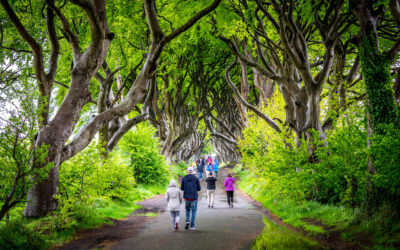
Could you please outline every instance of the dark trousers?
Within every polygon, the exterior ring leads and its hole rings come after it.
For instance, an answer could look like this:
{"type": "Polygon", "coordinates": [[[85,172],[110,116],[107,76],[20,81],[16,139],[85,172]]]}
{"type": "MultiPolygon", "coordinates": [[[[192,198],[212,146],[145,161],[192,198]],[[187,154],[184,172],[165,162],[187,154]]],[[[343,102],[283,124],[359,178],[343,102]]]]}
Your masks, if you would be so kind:
{"type": "Polygon", "coordinates": [[[225,191],[227,192],[227,196],[228,204],[229,206],[232,202],[233,205],[233,195],[234,191],[225,191]]]}

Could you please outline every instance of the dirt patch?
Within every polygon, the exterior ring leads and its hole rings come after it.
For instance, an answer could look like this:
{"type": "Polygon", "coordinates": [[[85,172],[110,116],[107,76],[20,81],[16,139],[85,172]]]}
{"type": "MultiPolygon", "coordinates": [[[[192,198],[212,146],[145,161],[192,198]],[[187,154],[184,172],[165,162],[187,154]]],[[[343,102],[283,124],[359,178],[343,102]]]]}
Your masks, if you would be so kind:
{"type": "Polygon", "coordinates": [[[74,239],[61,246],[53,248],[62,250],[73,249],[83,249],[104,248],[108,248],[125,238],[131,238],[137,235],[139,231],[145,227],[147,221],[154,217],[143,216],[140,214],[153,213],[159,213],[164,211],[166,206],[164,195],[162,194],[137,203],[143,207],[134,211],[127,219],[117,220],[110,218],[108,219],[114,223],[103,225],[99,228],[85,230],[78,232],[74,235],[74,239]]]}

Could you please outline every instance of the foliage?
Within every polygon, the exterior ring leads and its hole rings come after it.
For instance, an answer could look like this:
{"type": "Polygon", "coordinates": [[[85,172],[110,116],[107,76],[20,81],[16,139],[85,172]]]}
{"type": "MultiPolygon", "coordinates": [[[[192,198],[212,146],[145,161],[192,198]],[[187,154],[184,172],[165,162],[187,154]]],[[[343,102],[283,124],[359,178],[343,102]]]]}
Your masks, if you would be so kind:
{"type": "Polygon", "coordinates": [[[178,164],[174,164],[169,168],[173,178],[177,180],[180,176],[184,176],[186,173],[187,165],[182,161],[181,160],[178,164]]]}
{"type": "Polygon", "coordinates": [[[327,138],[328,146],[319,148],[317,152],[319,163],[315,165],[315,169],[314,180],[318,188],[318,192],[316,195],[316,199],[321,202],[325,203],[342,204],[349,205],[353,207],[360,206],[365,198],[366,177],[367,167],[367,134],[364,127],[356,124],[352,124],[343,128],[339,128],[327,138]]]}
{"type": "Polygon", "coordinates": [[[370,34],[363,37],[362,43],[359,49],[360,60],[361,60],[362,73],[366,87],[369,102],[368,111],[372,118],[372,124],[377,133],[380,133],[380,125],[395,123],[398,118],[395,103],[393,96],[392,83],[392,79],[390,71],[390,60],[389,56],[379,51],[375,38],[372,32],[370,34]]]}
{"type": "Polygon", "coordinates": [[[21,218],[23,208],[16,208],[11,211],[10,224],[0,224],[0,250],[3,245],[13,249],[42,249],[55,244],[59,244],[72,237],[75,231],[98,226],[105,223],[112,223],[108,218],[117,219],[124,218],[140,207],[136,202],[153,196],[165,192],[166,186],[161,183],[151,184],[136,184],[129,163],[131,153],[118,150],[110,155],[108,159],[101,159],[95,140],[90,146],[60,166],[60,183],[59,206],[58,210],[46,217],[40,219],[26,220],[21,218]]]}
{"type": "Polygon", "coordinates": [[[373,160],[373,165],[376,170],[376,174],[368,176],[371,182],[371,189],[369,195],[369,203],[364,207],[363,216],[360,216],[359,221],[368,231],[373,231],[376,239],[380,241],[382,237],[390,242],[400,242],[400,222],[400,171],[399,154],[398,150],[400,147],[400,129],[396,129],[392,124],[381,128],[381,133],[373,135],[371,139],[370,155],[373,160]],[[367,222],[377,227],[373,229],[367,222]],[[392,240],[391,236],[395,237],[392,240]]]}
{"type": "Polygon", "coordinates": [[[30,226],[20,221],[10,223],[10,224],[5,227],[0,228],[0,249],[45,249],[50,245],[45,241],[45,237],[41,233],[41,232],[30,226]]]}
{"type": "MultiPolygon", "coordinates": [[[[0,112],[2,116],[0,119],[0,202],[1,206],[0,215],[0,221],[11,208],[26,201],[26,196],[29,189],[35,182],[47,178],[47,173],[53,164],[49,164],[40,168],[32,168],[34,162],[42,163],[47,155],[48,149],[47,145],[35,146],[35,141],[38,130],[36,123],[35,105],[23,100],[36,98],[36,94],[31,88],[33,87],[28,83],[15,83],[16,87],[23,86],[28,92],[16,91],[8,96],[9,100],[8,104],[1,105],[0,112]]],[[[0,96],[0,103],[4,103],[3,94],[9,94],[7,88],[0,96]]]]}
{"type": "MultiPolygon", "coordinates": [[[[398,243],[399,221],[398,216],[399,206],[399,178],[398,149],[400,148],[399,131],[393,124],[381,126],[381,132],[370,137],[370,147],[368,147],[367,124],[364,109],[350,107],[336,123],[334,129],[327,134],[326,146],[322,146],[323,142],[317,142],[321,145],[316,152],[318,162],[313,164],[308,163],[307,142],[302,139],[297,147],[294,138],[284,132],[280,135],[275,133],[256,119],[250,115],[249,127],[244,130],[244,137],[240,144],[243,167],[236,169],[241,179],[240,187],[259,201],[285,222],[313,233],[325,232],[323,228],[307,224],[303,218],[314,218],[328,225],[333,225],[347,230],[353,234],[363,231],[371,233],[375,244],[389,247],[398,243]],[[377,197],[375,207],[376,211],[372,210],[363,211],[363,205],[370,196],[377,197]],[[367,169],[369,156],[373,160],[373,164],[378,174],[368,176],[367,169]],[[367,192],[367,187],[372,184],[374,188],[372,193],[367,192]],[[364,213],[375,214],[371,217],[362,217],[364,213]]],[[[275,102],[270,108],[274,110],[275,102]]],[[[315,138],[320,138],[316,133],[315,138]]]]}
{"type": "Polygon", "coordinates": [[[158,183],[162,184],[167,182],[168,172],[166,162],[162,155],[160,155],[160,144],[154,137],[155,129],[145,124],[140,124],[135,131],[131,131],[126,134],[121,142],[121,148],[124,153],[130,160],[129,165],[137,182],[142,183],[153,184],[158,183]]]}
{"type": "Polygon", "coordinates": [[[342,227],[349,224],[353,220],[354,214],[352,210],[343,206],[336,206],[328,204],[324,205],[315,201],[303,201],[301,202],[288,199],[281,199],[274,194],[271,190],[266,188],[266,184],[262,177],[257,176],[253,171],[235,168],[234,170],[240,177],[239,187],[244,191],[263,204],[263,206],[268,208],[271,212],[281,218],[284,222],[297,227],[306,229],[310,233],[319,233],[325,229],[318,227],[310,227],[306,222],[301,219],[306,218],[314,218],[321,221],[323,223],[329,225],[339,225],[342,227]]]}

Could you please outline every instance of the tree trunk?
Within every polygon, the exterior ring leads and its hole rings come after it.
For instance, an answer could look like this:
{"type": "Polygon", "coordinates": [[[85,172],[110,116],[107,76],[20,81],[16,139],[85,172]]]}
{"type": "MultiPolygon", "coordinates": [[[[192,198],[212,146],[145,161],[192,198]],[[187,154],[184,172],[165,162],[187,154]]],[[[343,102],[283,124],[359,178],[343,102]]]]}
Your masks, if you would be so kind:
{"type": "Polygon", "coordinates": [[[318,161],[315,153],[317,146],[316,140],[322,140],[326,139],[325,133],[322,130],[320,119],[320,97],[322,89],[322,86],[312,85],[312,88],[308,90],[307,116],[307,119],[305,127],[306,129],[307,140],[310,142],[308,147],[309,157],[309,162],[313,163],[318,161]],[[319,138],[314,138],[313,132],[319,132],[319,138]]]}
{"type": "Polygon", "coordinates": [[[104,50],[106,52],[111,41],[104,39],[99,49],[97,59],[97,65],[93,63],[89,53],[83,54],[78,62],[71,71],[71,83],[68,93],[53,120],[48,123],[39,133],[35,146],[39,148],[45,145],[48,149],[48,154],[44,162],[35,162],[33,167],[39,169],[51,164],[52,166],[46,179],[41,180],[36,177],[38,182],[34,184],[28,192],[26,208],[25,207],[24,216],[29,217],[34,217],[41,216],[52,210],[56,209],[58,204],[57,199],[53,197],[58,193],[59,175],[59,168],[62,150],[66,142],[71,135],[79,119],[80,112],[84,105],[91,100],[89,89],[89,82],[100,66],[103,62],[104,58],[104,50]]]}
{"type": "Polygon", "coordinates": [[[165,158],[168,164],[172,162],[172,145],[174,141],[175,137],[175,133],[173,127],[174,126],[170,124],[169,127],[169,129],[166,140],[164,141],[163,146],[161,153],[165,158]]]}

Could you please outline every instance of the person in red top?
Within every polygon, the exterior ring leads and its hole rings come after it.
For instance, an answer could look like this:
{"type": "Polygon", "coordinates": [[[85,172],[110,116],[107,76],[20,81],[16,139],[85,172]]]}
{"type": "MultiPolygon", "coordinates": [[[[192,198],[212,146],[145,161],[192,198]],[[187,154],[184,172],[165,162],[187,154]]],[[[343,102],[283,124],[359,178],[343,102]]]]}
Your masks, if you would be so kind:
{"type": "Polygon", "coordinates": [[[208,156],[208,161],[209,165],[212,165],[212,160],[211,156],[208,156]]]}

